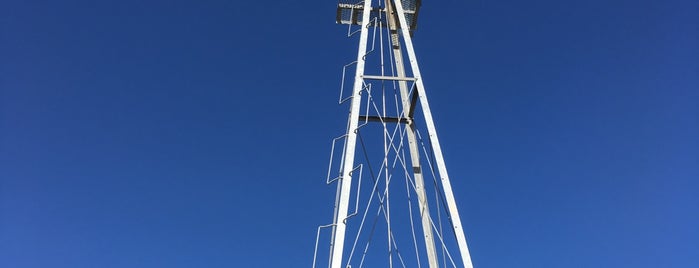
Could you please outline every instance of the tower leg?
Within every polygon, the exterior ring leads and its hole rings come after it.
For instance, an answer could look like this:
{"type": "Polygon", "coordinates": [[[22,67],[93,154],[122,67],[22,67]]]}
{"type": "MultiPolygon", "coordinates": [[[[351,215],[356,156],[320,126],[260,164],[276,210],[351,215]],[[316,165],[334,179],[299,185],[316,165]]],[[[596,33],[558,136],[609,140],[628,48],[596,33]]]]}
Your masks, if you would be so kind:
{"type": "MultiPolygon", "coordinates": [[[[415,186],[416,194],[417,194],[423,234],[428,261],[430,268],[438,268],[438,263],[429,208],[419,156],[420,155],[416,137],[414,121],[410,120],[407,126],[406,134],[408,142],[415,186]]],[[[396,71],[397,77],[406,77],[400,41],[397,24],[398,20],[392,2],[387,0],[386,5],[387,11],[386,11],[396,71]]],[[[412,109],[413,104],[410,95],[407,81],[398,81],[402,103],[404,116],[410,119],[413,118],[412,109]]]]}
{"type": "Polygon", "coordinates": [[[421,76],[409,30],[404,14],[405,14],[401,1],[392,1],[397,12],[403,39],[404,40],[413,75],[416,80],[416,88],[429,136],[429,138],[435,157],[435,161],[438,169],[443,190],[449,213],[451,217],[452,224],[463,263],[466,268],[471,268],[473,267],[465,236],[458,211],[441,149],[427,98],[421,76]]]}
{"type": "Polygon", "coordinates": [[[352,179],[352,174],[357,137],[357,131],[361,101],[361,93],[363,85],[363,79],[365,63],[364,57],[367,51],[368,29],[372,4],[372,0],[365,0],[362,15],[362,21],[356,69],[348,122],[346,133],[346,140],[343,158],[343,165],[339,188],[339,193],[334,222],[333,235],[331,243],[330,268],[342,268],[343,254],[346,229],[346,224],[352,179]]]}

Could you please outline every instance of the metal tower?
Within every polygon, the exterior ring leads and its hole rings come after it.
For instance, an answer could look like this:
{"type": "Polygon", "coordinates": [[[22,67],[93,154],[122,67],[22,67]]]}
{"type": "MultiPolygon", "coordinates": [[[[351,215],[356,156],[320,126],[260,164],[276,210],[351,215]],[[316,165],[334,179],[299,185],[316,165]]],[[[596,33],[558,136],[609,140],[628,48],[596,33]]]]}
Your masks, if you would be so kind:
{"type": "Polygon", "coordinates": [[[313,267],[327,266],[332,268],[367,267],[473,267],[433,119],[411,38],[416,27],[421,0],[385,0],[353,2],[340,0],[337,10],[337,22],[348,26],[348,37],[358,37],[359,45],[356,60],[343,67],[339,104],[349,103],[349,114],[346,132],[333,140],[326,183],[337,184],[333,223],[318,227],[313,267]],[[352,83],[351,92],[344,86],[352,83]]]}

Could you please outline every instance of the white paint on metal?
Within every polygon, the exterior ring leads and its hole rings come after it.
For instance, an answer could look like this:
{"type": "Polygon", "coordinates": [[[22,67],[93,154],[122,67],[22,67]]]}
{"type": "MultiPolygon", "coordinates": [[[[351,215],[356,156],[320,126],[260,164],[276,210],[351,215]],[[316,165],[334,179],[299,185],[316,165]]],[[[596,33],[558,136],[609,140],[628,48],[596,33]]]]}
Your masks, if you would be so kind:
{"type": "MultiPolygon", "coordinates": [[[[405,43],[413,75],[416,79],[417,90],[431,144],[433,148],[435,159],[441,180],[444,195],[452,221],[453,226],[463,263],[466,268],[471,268],[473,267],[460,217],[443,157],[442,151],[440,146],[428,101],[425,92],[424,87],[407,23],[404,15],[399,16],[400,27],[405,43]]],[[[397,12],[399,14],[405,14],[401,1],[394,1],[397,12]]]]}
{"type": "MultiPolygon", "coordinates": [[[[430,268],[439,268],[433,233],[431,226],[432,221],[429,208],[419,156],[419,151],[415,131],[415,126],[412,120],[407,126],[406,134],[408,142],[415,184],[415,189],[418,199],[419,210],[423,235],[428,262],[430,268]]],[[[398,27],[395,23],[396,16],[403,16],[402,13],[397,13],[389,0],[387,6],[389,27],[392,33],[391,37],[397,77],[406,77],[399,35],[396,31],[398,27]]],[[[407,113],[412,110],[410,95],[406,80],[398,80],[403,109],[403,113],[407,113]]],[[[405,114],[402,116],[412,118],[412,115],[405,114]]],[[[413,77],[411,81],[416,81],[413,77]]]]}
{"type": "Polygon", "coordinates": [[[348,209],[352,179],[352,174],[357,137],[357,131],[361,101],[361,93],[363,86],[363,78],[365,63],[364,57],[367,49],[368,30],[372,0],[366,0],[364,5],[359,45],[357,57],[357,63],[347,129],[347,136],[343,159],[342,175],[338,191],[337,204],[334,222],[333,237],[331,243],[330,268],[342,268],[343,254],[346,230],[348,209]]]}
{"type": "Polygon", "coordinates": [[[368,75],[363,75],[364,79],[371,80],[380,80],[399,81],[415,81],[416,79],[412,77],[396,76],[386,76],[368,75]]]}

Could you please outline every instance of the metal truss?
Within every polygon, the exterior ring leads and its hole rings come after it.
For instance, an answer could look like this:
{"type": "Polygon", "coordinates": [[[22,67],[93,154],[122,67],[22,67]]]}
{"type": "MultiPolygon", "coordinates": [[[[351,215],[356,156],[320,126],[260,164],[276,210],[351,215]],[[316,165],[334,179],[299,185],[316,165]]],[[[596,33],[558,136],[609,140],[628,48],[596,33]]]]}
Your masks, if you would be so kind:
{"type": "Polygon", "coordinates": [[[330,229],[327,264],[330,268],[375,267],[383,262],[388,266],[419,267],[424,264],[428,267],[473,267],[456,203],[412,42],[412,35],[417,23],[417,15],[421,4],[421,0],[370,0],[356,3],[341,1],[338,6],[337,23],[348,25],[348,37],[359,33],[359,44],[356,60],[343,67],[339,104],[349,102],[349,115],[345,133],[333,140],[327,179],[328,184],[337,184],[333,223],[318,227],[313,267],[319,264],[318,252],[322,230],[330,229]],[[352,81],[352,91],[345,90],[345,81],[352,81]],[[404,186],[404,195],[395,195],[400,185],[404,186]],[[421,230],[421,240],[416,233],[417,225],[421,230]],[[385,236],[379,236],[377,230],[385,231],[385,236]],[[426,131],[427,135],[424,139],[420,130],[426,131]],[[408,245],[414,250],[403,250],[408,245]],[[354,68],[354,77],[348,76],[354,68]],[[403,59],[407,53],[407,64],[403,59]],[[386,247],[378,245],[382,241],[386,247]]]}

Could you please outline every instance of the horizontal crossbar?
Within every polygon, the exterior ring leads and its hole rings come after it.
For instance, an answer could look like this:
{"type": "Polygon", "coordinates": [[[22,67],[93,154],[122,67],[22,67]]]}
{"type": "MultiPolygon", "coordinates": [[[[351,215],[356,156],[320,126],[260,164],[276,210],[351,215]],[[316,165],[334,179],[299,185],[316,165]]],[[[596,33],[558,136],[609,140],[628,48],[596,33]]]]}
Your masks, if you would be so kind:
{"type": "Polygon", "coordinates": [[[374,80],[382,80],[401,81],[416,81],[417,79],[418,78],[410,77],[405,77],[385,76],[367,75],[363,75],[364,80],[365,79],[374,80]]]}
{"type": "Polygon", "coordinates": [[[359,119],[365,121],[379,122],[394,123],[406,123],[410,122],[409,118],[386,117],[385,117],[369,115],[361,115],[360,114],[359,119]]]}

